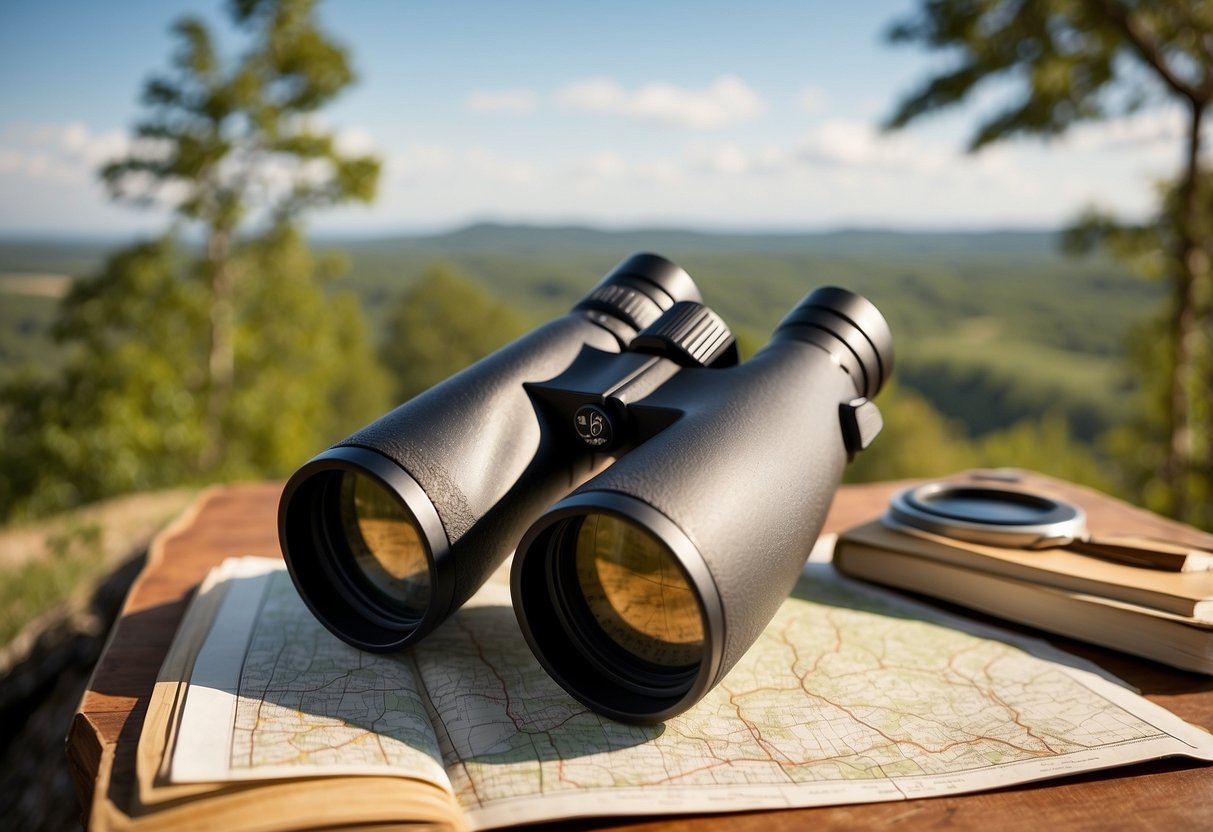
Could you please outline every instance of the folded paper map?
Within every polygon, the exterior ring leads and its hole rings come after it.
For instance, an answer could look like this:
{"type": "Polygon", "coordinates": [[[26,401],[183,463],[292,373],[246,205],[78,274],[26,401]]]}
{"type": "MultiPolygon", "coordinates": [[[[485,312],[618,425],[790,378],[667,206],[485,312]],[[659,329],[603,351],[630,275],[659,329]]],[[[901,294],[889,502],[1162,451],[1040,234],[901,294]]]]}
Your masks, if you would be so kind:
{"type": "MultiPolygon", "coordinates": [[[[693,709],[661,725],[640,728],[602,718],[571,698],[547,676],[529,652],[515,622],[503,573],[432,635],[408,653],[379,655],[360,652],[336,639],[305,610],[280,562],[249,558],[226,561],[204,584],[165,664],[140,745],[141,804],[150,823],[158,812],[181,823],[211,801],[210,823],[222,818],[222,806],[252,806],[260,785],[280,798],[290,783],[307,783],[311,798],[340,783],[342,798],[327,801],[330,814],[318,816],[285,800],[255,828],[298,828],[337,823],[425,821],[472,829],[575,816],[718,812],[893,800],[983,790],[1178,754],[1213,760],[1213,737],[1129,690],[1094,667],[1039,642],[966,621],[838,576],[829,564],[813,562],[766,632],[721,684],[693,709]],[[358,800],[362,782],[375,784],[358,800]]],[[[243,814],[232,810],[225,828],[239,829],[243,814]]]]}

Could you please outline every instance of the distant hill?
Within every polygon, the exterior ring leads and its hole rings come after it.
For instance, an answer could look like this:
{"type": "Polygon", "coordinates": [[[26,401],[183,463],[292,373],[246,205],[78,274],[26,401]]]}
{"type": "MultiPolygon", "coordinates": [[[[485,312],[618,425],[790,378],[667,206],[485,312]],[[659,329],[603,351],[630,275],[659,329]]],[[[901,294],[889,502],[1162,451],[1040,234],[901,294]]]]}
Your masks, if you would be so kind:
{"type": "MultiPolygon", "coordinates": [[[[478,223],[446,232],[426,235],[401,234],[380,236],[314,235],[317,246],[352,248],[361,252],[464,253],[542,254],[604,252],[619,257],[634,251],[675,252],[750,252],[768,254],[849,254],[934,257],[965,254],[992,255],[1056,253],[1057,232],[1046,230],[939,231],[901,231],[874,229],[848,229],[814,232],[724,232],[653,228],[611,230],[580,226],[545,226],[518,224],[478,223]]],[[[19,237],[0,234],[0,273],[35,272],[80,275],[98,268],[106,254],[130,242],[134,238],[57,236],[19,237]]]]}
{"type": "Polygon", "coordinates": [[[1162,286],[1136,278],[1106,257],[1073,259],[1060,253],[1055,231],[907,232],[856,229],[814,233],[714,233],[669,229],[604,230],[589,228],[479,224],[440,235],[353,240],[343,243],[354,265],[349,283],[367,299],[372,318],[437,260],[447,261],[538,319],[561,313],[614,264],[633,251],[652,251],[670,257],[692,273],[707,300],[750,345],[763,343],[780,317],[813,287],[831,282],[868,296],[888,318],[895,335],[899,382],[926,395],[936,408],[978,435],[1051,411],[1063,413],[1076,435],[1089,440],[1124,417],[1134,385],[1124,363],[1126,337],[1162,302],[1162,286]]]}
{"type": "MultiPolygon", "coordinates": [[[[481,223],[441,234],[363,238],[316,237],[317,248],[344,248],[353,264],[349,277],[333,286],[358,293],[373,327],[378,327],[389,303],[438,261],[449,263],[538,321],[563,312],[615,263],[634,251],[650,251],[670,257],[692,273],[707,300],[750,345],[763,344],[778,320],[813,287],[831,282],[866,295],[882,310],[894,330],[900,383],[923,392],[942,413],[957,419],[975,433],[983,433],[1053,409],[1065,414],[1077,435],[1089,439],[1124,417],[1133,385],[1124,363],[1128,334],[1160,307],[1164,287],[1135,277],[1105,257],[1073,259],[1059,253],[1055,231],[915,232],[855,229],[805,233],[728,233],[670,229],[605,229],[481,223]]],[[[0,280],[0,367],[13,367],[30,358],[53,366],[53,354],[44,337],[55,299],[5,290],[29,285],[29,274],[84,275],[99,267],[106,252],[123,240],[0,240],[0,277],[20,273],[22,280],[0,280]]]]}
{"type": "Polygon", "coordinates": [[[624,251],[760,252],[770,254],[802,253],[930,255],[969,253],[1004,254],[1055,250],[1058,233],[1051,231],[913,232],[872,229],[861,229],[814,232],[760,233],[694,231],[678,229],[635,229],[609,230],[580,226],[540,226],[509,224],[479,223],[441,234],[425,236],[400,235],[352,240],[331,237],[333,243],[364,249],[428,250],[450,252],[553,253],[557,252],[624,251]]]}
{"type": "Polygon", "coordinates": [[[84,239],[67,236],[61,238],[53,237],[19,238],[0,236],[0,273],[33,273],[42,272],[80,276],[98,268],[107,253],[125,244],[127,240],[120,238],[90,238],[84,239]]]}

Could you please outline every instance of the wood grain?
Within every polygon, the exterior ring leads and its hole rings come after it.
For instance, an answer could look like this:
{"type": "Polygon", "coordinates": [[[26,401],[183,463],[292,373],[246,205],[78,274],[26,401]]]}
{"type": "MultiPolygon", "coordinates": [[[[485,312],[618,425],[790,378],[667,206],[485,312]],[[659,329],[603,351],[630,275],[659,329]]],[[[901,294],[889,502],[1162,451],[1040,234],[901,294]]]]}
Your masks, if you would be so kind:
{"type": "MultiPolygon", "coordinates": [[[[280,557],[275,526],[280,483],[256,483],[215,488],[204,493],[189,511],[155,540],[147,565],[133,587],[70,728],[66,749],[86,825],[92,815],[98,827],[118,825],[129,807],[134,781],[134,754],[154,680],[192,592],[210,568],[230,556],[253,555],[280,557]]],[[[809,828],[822,831],[860,828],[1014,830],[1037,832],[1041,829],[1213,829],[1213,768],[1185,759],[1172,759],[963,797],[715,816],[610,819],[561,824],[561,828],[644,830],[648,832],[705,832],[711,830],[766,832],[809,828]]],[[[1141,690],[1144,695],[1186,720],[1207,729],[1213,728],[1213,680],[1064,639],[1050,638],[1055,645],[1092,660],[1141,690]]],[[[1077,502],[1087,510],[1091,532],[1147,534],[1210,547],[1213,538],[1082,488],[1026,473],[1022,484],[1077,502]]],[[[893,492],[911,483],[895,482],[841,487],[827,518],[825,532],[836,532],[879,515],[893,492]]]]}

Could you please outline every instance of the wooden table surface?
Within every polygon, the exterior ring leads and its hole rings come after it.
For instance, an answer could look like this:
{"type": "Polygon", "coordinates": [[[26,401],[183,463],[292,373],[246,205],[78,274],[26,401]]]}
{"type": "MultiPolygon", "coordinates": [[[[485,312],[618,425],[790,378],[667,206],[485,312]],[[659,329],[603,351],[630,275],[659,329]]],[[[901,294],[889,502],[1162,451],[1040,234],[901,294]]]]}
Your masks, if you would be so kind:
{"type": "MultiPolygon", "coordinates": [[[[281,483],[261,483],[214,488],[203,494],[193,508],[157,538],[144,571],[136,581],[72,723],[66,745],[84,821],[99,813],[119,820],[128,809],[134,781],[135,749],[157,672],[192,592],[210,568],[231,555],[280,556],[276,531],[276,509],[281,483]]],[[[608,819],[575,823],[577,829],[613,828],[659,832],[721,830],[831,830],[876,828],[1042,830],[1059,828],[1088,830],[1125,829],[1195,830],[1213,828],[1213,767],[1179,757],[1102,772],[972,795],[873,804],[707,816],[608,819]]],[[[1213,730],[1213,678],[1187,673],[1061,638],[1051,639],[1058,646],[1092,660],[1138,688],[1145,696],[1193,724],[1213,730]]],[[[1093,531],[1117,529],[1129,515],[1136,529],[1175,537],[1175,525],[1134,509],[1104,505],[1089,492],[1032,475],[1029,479],[1087,507],[1093,531]]],[[[891,493],[905,483],[881,483],[840,488],[826,524],[826,531],[838,531],[881,514],[891,493]]]]}

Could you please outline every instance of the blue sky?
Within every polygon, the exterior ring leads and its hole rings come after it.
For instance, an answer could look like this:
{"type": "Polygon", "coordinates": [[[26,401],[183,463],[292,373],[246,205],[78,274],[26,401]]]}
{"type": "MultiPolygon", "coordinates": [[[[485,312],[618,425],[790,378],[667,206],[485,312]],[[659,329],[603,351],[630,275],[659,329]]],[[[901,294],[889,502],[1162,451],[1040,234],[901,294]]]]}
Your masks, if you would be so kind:
{"type": "MultiPolygon", "coordinates": [[[[377,152],[386,163],[380,198],[373,206],[327,211],[310,222],[319,231],[371,233],[438,230],[478,220],[632,227],[644,225],[734,229],[1054,227],[1095,203],[1133,217],[1149,210],[1155,182],[1177,163],[1179,123],[1173,111],[1155,110],[1115,123],[1078,128],[1062,142],[1016,141],[970,157],[962,151],[976,113],[998,100],[994,90],[968,109],[936,117],[891,136],[876,129],[898,99],[947,57],[884,43],[887,26],[913,9],[912,0],[857,0],[847,3],[773,2],[726,3],[410,2],[335,0],[321,6],[321,16],[332,35],[349,47],[360,81],[323,115],[348,149],[377,152]]],[[[96,168],[125,148],[144,80],[167,65],[174,46],[168,27],[186,12],[223,26],[220,3],[137,0],[123,3],[0,0],[0,233],[118,233],[164,227],[167,213],[110,204],[95,180],[96,168]]]]}

